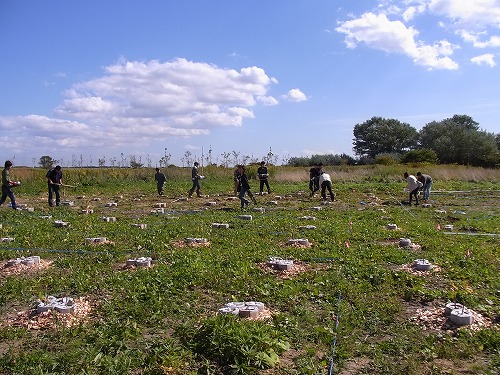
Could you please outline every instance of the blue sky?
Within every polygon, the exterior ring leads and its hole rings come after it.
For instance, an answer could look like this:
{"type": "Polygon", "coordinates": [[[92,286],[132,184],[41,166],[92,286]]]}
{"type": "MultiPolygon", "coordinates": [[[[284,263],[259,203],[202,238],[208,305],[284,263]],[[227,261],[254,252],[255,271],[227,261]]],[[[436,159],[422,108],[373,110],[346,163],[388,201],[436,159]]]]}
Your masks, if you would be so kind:
{"type": "Polygon", "coordinates": [[[375,116],[397,119],[419,129],[430,121],[439,121],[457,114],[469,115],[487,132],[500,133],[500,0],[401,0],[397,1],[327,0],[238,1],[98,0],[0,0],[0,158],[14,160],[15,165],[34,165],[42,155],[49,155],[67,167],[83,159],[83,163],[97,165],[99,158],[128,160],[131,155],[155,166],[166,151],[174,164],[181,165],[187,151],[194,158],[206,157],[211,149],[213,162],[222,162],[224,152],[261,160],[271,149],[278,164],[287,157],[317,154],[352,154],[353,127],[375,116]]]}

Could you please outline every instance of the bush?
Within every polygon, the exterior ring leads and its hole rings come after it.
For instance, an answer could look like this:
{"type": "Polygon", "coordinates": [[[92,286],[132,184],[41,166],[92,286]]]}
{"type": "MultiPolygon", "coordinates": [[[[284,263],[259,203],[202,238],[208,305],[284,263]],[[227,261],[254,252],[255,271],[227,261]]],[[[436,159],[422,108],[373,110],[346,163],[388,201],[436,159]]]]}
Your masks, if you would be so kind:
{"type": "Polygon", "coordinates": [[[436,164],[438,163],[438,159],[437,155],[435,151],[430,149],[422,149],[418,150],[413,150],[405,153],[401,159],[401,163],[425,163],[436,164]]]}
{"type": "Polygon", "coordinates": [[[217,363],[224,368],[239,372],[247,373],[252,370],[274,367],[279,361],[278,355],[289,348],[289,344],[286,338],[279,337],[279,333],[265,323],[238,319],[233,316],[225,315],[220,315],[206,320],[199,327],[185,328],[182,336],[191,339],[186,343],[193,351],[217,363]]]}
{"type": "Polygon", "coordinates": [[[381,153],[383,154],[378,154],[375,158],[375,164],[384,165],[393,165],[398,164],[400,160],[399,155],[391,153],[381,153]]]}

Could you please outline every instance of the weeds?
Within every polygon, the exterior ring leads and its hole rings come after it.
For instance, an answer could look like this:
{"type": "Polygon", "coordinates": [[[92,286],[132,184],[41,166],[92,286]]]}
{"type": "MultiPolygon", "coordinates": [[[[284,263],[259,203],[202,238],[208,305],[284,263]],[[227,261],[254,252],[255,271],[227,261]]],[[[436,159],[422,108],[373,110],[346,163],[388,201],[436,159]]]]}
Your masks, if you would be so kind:
{"type": "Polygon", "coordinates": [[[333,168],[334,188],[339,201],[318,211],[311,210],[321,202],[301,191],[307,190],[307,171],[300,168],[278,167],[271,169],[271,187],[281,198],[274,205],[275,194],[257,197],[265,212],[246,211],[254,217],[250,222],[239,219],[239,202],[227,199],[232,191],[232,173],[223,168],[206,167],[202,190],[211,198],[182,200],[190,186],[188,168],[167,168],[166,197],[156,197],[152,171],[145,169],[65,169],[65,182],[79,186],[75,190],[64,189],[64,199],[72,199],[76,205],[49,209],[46,203],[44,170],[15,168],[23,185],[17,191],[18,201],[35,207],[33,212],[0,208],[1,237],[14,237],[14,243],[0,243],[0,262],[20,256],[39,255],[52,265],[37,273],[0,276],[0,373],[11,374],[83,373],[90,374],[230,374],[319,374],[328,369],[337,313],[340,319],[335,370],[377,374],[407,374],[450,373],[462,367],[479,374],[492,374],[499,361],[499,237],[447,234],[436,228],[452,222],[457,231],[477,234],[500,233],[497,199],[500,188],[498,171],[458,167],[431,166],[429,172],[435,179],[431,208],[409,207],[399,204],[406,197],[400,177],[408,165],[333,168]],[[8,324],[17,313],[31,309],[36,298],[47,295],[88,296],[95,301],[90,320],[69,328],[61,326],[39,331],[8,324]],[[468,328],[424,330],[408,319],[413,311],[431,306],[442,306],[448,301],[460,302],[488,317],[494,323],[477,331],[468,328]],[[218,308],[230,301],[261,301],[272,311],[269,320],[249,321],[217,314],[218,308]],[[302,263],[304,270],[286,279],[261,269],[271,255],[302,263]],[[439,267],[439,271],[426,274],[413,274],[400,267],[423,257],[439,267]],[[155,259],[151,268],[124,268],[127,258],[149,256],[155,259]],[[187,237],[209,238],[208,247],[178,246],[187,237]],[[307,238],[313,246],[305,248],[284,245],[291,238],[307,238]],[[401,236],[421,245],[417,251],[397,246],[401,236]],[[315,215],[314,230],[300,230],[305,215],[315,215]],[[111,241],[100,246],[86,243],[84,238],[102,236],[111,241]],[[158,201],[167,205],[164,213],[150,213],[158,201]],[[57,229],[52,221],[57,219],[69,222],[71,226],[57,229]],[[213,222],[228,223],[230,228],[212,228],[213,222]],[[387,223],[397,223],[398,231],[388,231],[387,223]],[[117,222],[104,222],[102,216],[115,216],[117,222]],[[92,207],[94,214],[82,214],[82,208],[92,207]],[[336,309],[339,291],[343,293],[340,308],[336,309]],[[105,207],[109,201],[118,201],[118,207],[105,207]],[[136,223],[148,224],[144,229],[131,226],[136,223]],[[206,206],[208,200],[217,202],[215,206],[206,206]]]}

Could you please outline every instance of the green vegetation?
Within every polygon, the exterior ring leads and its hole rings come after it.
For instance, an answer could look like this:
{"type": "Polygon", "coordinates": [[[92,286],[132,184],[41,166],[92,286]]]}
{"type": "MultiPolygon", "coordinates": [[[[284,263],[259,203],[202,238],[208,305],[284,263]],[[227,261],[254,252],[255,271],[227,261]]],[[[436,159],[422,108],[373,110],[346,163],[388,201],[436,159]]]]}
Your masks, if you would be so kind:
{"type": "MultiPolygon", "coordinates": [[[[7,274],[8,267],[0,269],[0,374],[327,374],[334,349],[334,374],[451,374],[455,373],[496,374],[500,365],[500,235],[500,170],[449,166],[404,166],[392,163],[362,167],[342,166],[324,168],[331,174],[337,201],[315,212],[312,207],[321,205],[318,197],[310,198],[307,190],[308,168],[270,167],[272,195],[257,196],[258,206],[266,208],[265,212],[244,211],[254,216],[252,221],[240,220],[239,202],[228,199],[232,194],[232,169],[205,166],[202,191],[211,197],[182,200],[190,186],[190,169],[166,167],[166,197],[157,197],[152,168],[122,168],[64,169],[64,181],[78,188],[63,188],[63,199],[74,201],[75,205],[48,208],[44,169],[14,168],[12,174],[23,183],[15,192],[19,203],[34,207],[35,211],[14,211],[4,205],[0,208],[1,237],[15,237],[14,243],[0,243],[0,264],[17,257],[35,255],[52,264],[33,272],[7,274]],[[69,327],[63,315],[54,315],[44,327],[34,315],[22,321],[37,299],[49,295],[82,298],[90,303],[89,315],[69,327]],[[429,319],[431,324],[424,329],[417,317],[424,312],[438,311],[449,301],[461,302],[482,316],[481,325],[456,329],[437,324],[441,314],[429,319]],[[400,201],[407,199],[401,174],[406,170],[428,172],[434,179],[431,208],[403,206],[400,201]],[[218,309],[230,301],[261,301],[269,310],[267,319],[251,320],[217,314],[218,309]],[[264,264],[271,255],[293,260],[300,268],[286,277],[269,270],[264,264]],[[440,267],[426,274],[410,272],[404,266],[421,257],[440,267]],[[127,258],[153,257],[153,268],[124,268],[127,258]],[[290,238],[307,238],[313,244],[309,248],[284,246],[290,238]],[[185,237],[208,238],[209,246],[183,246],[185,237]],[[410,238],[421,249],[408,249],[397,246],[400,237],[410,238]],[[315,216],[314,229],[302,229],[305,214],[315,216]],[[99,245],[85,243],[87,237],[105,237],[111,242],[99,245]],[[166,203],[165,213],[150,213],[158,202],[166,203]],[[438,225],[454,224],[453,234],[436,229],[438,225]],[[54,219],[70,223],[69,227],[55,228],[54,219]],[[214,222],[231,224],[229,229],[212,228],[214,222]],[[397,223],[399,231],[387,230],[387,223],[397,223]],[[116,216],[117,222],[102,221],[103,216],[116,216]],[[95,211],[89,215],[80,213],[87,206],[95,211]],[[118,207],[105,207],[110,201],[117,201],[118,207]],[[148,224],[145,229],[134,227],[135,223],[148,224]]],[[[258,181],[250,180],[254,192],[258,190],[258,181]]]]}

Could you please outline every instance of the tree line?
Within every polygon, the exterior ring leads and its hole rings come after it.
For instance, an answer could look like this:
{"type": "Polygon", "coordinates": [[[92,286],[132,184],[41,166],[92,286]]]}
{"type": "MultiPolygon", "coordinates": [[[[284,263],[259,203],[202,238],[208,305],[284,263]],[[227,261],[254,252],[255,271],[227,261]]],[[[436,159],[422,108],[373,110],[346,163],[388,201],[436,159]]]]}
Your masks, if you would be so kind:
{"type": "MultiPolygon", "coordinates": [[[[407,123],[403,123],[398,120],[374,117],[353,127],[353,149],[355,156],[341,154],[313,155],[309,157],[281,157],[281,164],[300,167],[322,163],[326,165],[350,165],[410,163],[456,164],[485,167],[498,167],[500,163],[500,134],[489,133],[479,128],[479,124],[468,115],[454,115],[453,117],[428,123],[419,131],[407,123]]],[[[260,158],[243,155],[236,151],[221,153],[220,157],[214,155],[210,146],[207,154],[198,157],[187,150],[181,160],[183,166],[189,166],[195,161],[201,162],[207,165],[219,165],[226,168],[238,164],[255,164],[262,160],[269,164],[277,164],[279,156],[272,152],[270,147],[268,154],[260,158]]],[[[131,155],[127,158],[122,152],[121,159],[113,158],[108,160],[104,157],[98,159],[98,167],[113,166],[139,168],[145,166],[151,167],[156,165],[168,167],[171,157],[165,150],[165,154],[156,164],[147,156],[145,164],[140,156],[131,155]]],[[[44,168],[50,168],[59,162],[46,154],[40,158],[39,165],[44,168]]],[[[78,159],[73,155],[73,166],[84,167],[83,155],[78,159]]],[[[92,161],[87,166],[92,166],[92,161]]]]}
{"type": "Polygon", "coordinates": [[[485,167],[498,167],[500,163],[500,134],[493,134],[480,129],[479,124],[468,115],[454,115],[453,117],[438,121],[433,121],[427,124],[419,131],[407,123],[403,123],[396,119],[387,119],[379,117],[373,117],[363,123],[354,125],[353,150],[358,157],[354,158],[344,154],[338,155],[314,155],[309,158],[290,158],[288,165],[297,166],[306,166],[321,163],[331,165],[374,164],[409,163],[456,164],[485,167]]]}

